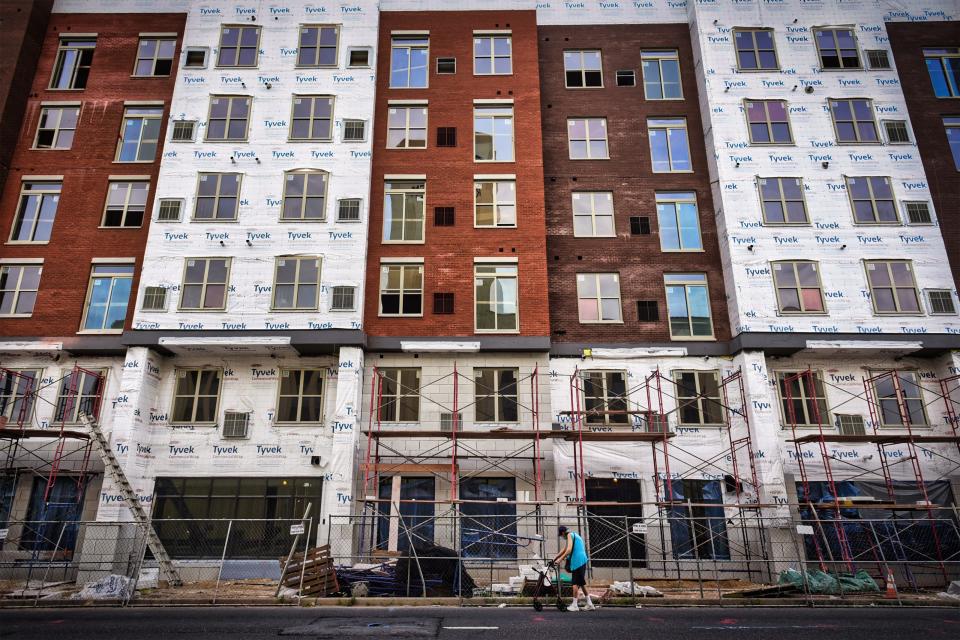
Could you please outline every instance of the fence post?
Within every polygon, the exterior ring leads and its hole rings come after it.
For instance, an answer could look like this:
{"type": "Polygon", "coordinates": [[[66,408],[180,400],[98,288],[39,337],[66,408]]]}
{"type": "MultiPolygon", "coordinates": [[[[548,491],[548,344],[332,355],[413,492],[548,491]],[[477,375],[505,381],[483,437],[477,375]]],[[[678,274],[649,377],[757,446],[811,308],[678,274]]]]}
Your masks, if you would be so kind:
{"type": "MultiPolygon", "coordinates": [[[[40,586],[37,591],[37,595],[34,603],[34,607],[38,606],[39,599],[44,587],[49,571],[50,567],[54,562],[68,522],[63,522],[61,525],[60,532],[57,539],[50,562],[48,562],[41,580],[40,586]]],[[[24,589],[29,586],[29,579],[24,589]]]]}
{"type": "Polygon", "coordinates": [[[687,516],[690,527],[693,545],[693,554],[696,565],[699,591],[701,599],[704,599],[704,595],[702,577],[700,562],[699,546],[696,533],[696,523],[692,515],[692,503],[688,498],[687,503],[687,516]]]}
{"type": "Polygon", "coordinates": [[[624,521],[626,541],[626,545],[628,564],[628,568],[630,584],[630,592],[635,602],[636,596],[634,582],[633,564],[632,555],[630,531],[628,516],[624,516],[624,521]]]}
{"type": "MultiPolygon", "coordinates": [[[[301,569],[298,590],[298,604],[303,596],[303,584],[305,577],[305,572],[307,561],[307,557],[310,547],[311,536],[313,531],[312,527],[313,521],[312,516],[307,522],[307,529],[305,539],[305,544],[303,554],[303,559],[301,565],[301,569]]],[[[331,561],[336,562],[334,561],[332,551],[330,552],[331,561]]]]}
{"type": "Polygon", "coordinates": [[[801,539],[798,531],[794,530],[790,536],[793,541],[797,556],[797,561],[802,580],[803,587],[805,598],[809,606],[813,607],[815,606],[809,589],[808,576],[806,569],[805,548],[801,548],[799,541],[801,539]]]}
{"type": "Polygon", "coordinates": [[[216,604],[223,568],[223,567],[232,529],[233,520],[231,519],[228,523],[228,527],[226,535],[221,558],[218,573],[214,596],[213,595],[212,604],[216,604]]]}

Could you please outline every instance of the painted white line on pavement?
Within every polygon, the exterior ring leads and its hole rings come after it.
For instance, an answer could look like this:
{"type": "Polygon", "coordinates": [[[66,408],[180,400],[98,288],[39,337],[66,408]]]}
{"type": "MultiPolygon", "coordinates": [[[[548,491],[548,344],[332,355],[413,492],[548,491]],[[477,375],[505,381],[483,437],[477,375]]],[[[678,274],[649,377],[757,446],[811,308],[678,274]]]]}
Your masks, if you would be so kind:
{"type": "Polygon", "coordinates": [[[443,629],[450,630],[497,630],[500,628],[496,626],[444,626],[443,629]]]}

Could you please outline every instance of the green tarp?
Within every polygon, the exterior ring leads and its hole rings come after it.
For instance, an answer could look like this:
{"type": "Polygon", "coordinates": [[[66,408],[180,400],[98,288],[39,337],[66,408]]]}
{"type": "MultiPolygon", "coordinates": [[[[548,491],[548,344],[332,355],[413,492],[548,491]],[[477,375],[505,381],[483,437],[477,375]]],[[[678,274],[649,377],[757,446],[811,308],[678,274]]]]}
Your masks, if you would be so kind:
{"type": "MultiPolygon", "coordinates": [[[[853,574],[846,573],[834,574],[829,574],[819,570],[806,571],[806,589],[812,594],[837,594],[844,593],[867,592],[879,592],[880,588],[874,580],[866,571],[861,570],[853,574]]],[[[791,584],[802,590],[804,589],[804,576],[801,572],[791,568],[781,572],[777,584],[791,584]]]]}

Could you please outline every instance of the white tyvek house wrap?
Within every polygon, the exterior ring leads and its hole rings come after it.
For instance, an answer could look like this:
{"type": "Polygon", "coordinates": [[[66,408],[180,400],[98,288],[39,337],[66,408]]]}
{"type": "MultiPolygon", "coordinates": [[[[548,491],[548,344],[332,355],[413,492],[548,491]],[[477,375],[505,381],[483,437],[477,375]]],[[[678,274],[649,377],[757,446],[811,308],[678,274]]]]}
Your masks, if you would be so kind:
{"type": "MultiPolygon", "coordinates": [[[[918,289],[954,289],[926,178],[915,144],[837,144],[827,98],[872,98],[878,129],[883,119],[909,119],[896,70],[821,71],[812,33],[813,26],[855,25],[863,65],[866,49],[886,49],[892,62],[884,19],[902,18],[903,6],[877,2],[735,3],[718,1],[697,3],[692,10],[694,45],[715,207],[721,244],[731,322],[736,332],[907,333],[960,333],[960,320],[955,316],[879,316],[872,311],[864,259],[911,259],[918,289]],[[903,201],[924,201],[930,204],[934,225],[855,225],[843,177],[889,176],[901,219],[906,219],[903,201]],[[817,260],[828,313],[820,315],[779,315],[770,261],[791,259],[817,260]],[[776,226],[763,224],[757,181],[759,177],[803,177],[810,226],[776,226]],[[745,99],[786,99],[795,145],[750,145],[743,105],[745,99]],[[733,27],[773,27],[780,71],[738,73],[732,33],[733,27]]],[[[951,17],[952,9],[924,13],[921,3],[907,3],[910,15],[936,21],[951,17]]],[[[929,82],[925,76],[910,81],[929,82]]]]}
{"type": "Polygon", "coordinates": [[[180,58],[169,120],[198,120],[196,142],[171,142],[172,128],[169,122],[142,274],[134,329],[248,330],[259,329],[360,329],[361,323],[369,195],[375,60],[378,17],[375,2],[364,1],[347,5],[292,2],[266,7],[225,2],[205,2],[190,5],[183,47],[210,47],[206,69],[185,69],[180,58]],[[292,255],[318,256],[322,259],[319,310],[307,312],[270,312],[276,257],[292,255]],[[177,312],[186,258],[217,257],[232,258],[225,310],[215,312],[177,312]],[[285,170],[316,169],[329,172],[324,222],[279,222],[285,170]],[[200,172],[241,173],[240,203],[237,222],[192,221],[200,172]],[[288,142],[293,101],[296,95],[334,96],[332,142],[288,142]],[[204,142],[211,96],[248,96],[252,99],[247,142],[204,142]],[[295,68],[300,24],[340,24],[337,68],[295,68]],[[259,65],[253,69],[215,67],[221,26],[228,23],[261,27],[259,65]],[[168,287],[167,312],[150,312],[139,310],[145,286],[168,287]],[[184,199],[181,222],[157,222],[157,202],[161,198],[184,199]],[[331,311],[331,286],[355,286],[355,310],[331,311]],[[336,222],[336,205],[340,198],[361,198],[360,222],[336,222]],[[365,120],[367,129],[365,142],[343,142],[343,118],[365,120]],[[371,68],[347,69],[347,58],[350,47],[370,48],[371,68]],[[255,7],[261,8],[256,23],[248,18],[255,7]]]}

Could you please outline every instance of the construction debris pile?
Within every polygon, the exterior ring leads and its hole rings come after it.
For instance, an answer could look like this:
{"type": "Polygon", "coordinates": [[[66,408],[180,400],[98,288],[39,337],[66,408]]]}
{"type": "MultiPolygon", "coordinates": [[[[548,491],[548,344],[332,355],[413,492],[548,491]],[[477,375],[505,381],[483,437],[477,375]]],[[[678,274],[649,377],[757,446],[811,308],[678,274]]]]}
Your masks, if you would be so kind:
{"type": "Polygon", "coordinates": [[[337,566],[336,575],[342,593],[349,595],[388,596],[434,597],[455,596],[469,597],[473,595],[476,584],[464,567],[456,551],[445,547],[424,543],[414,544],[409,556],[376,564],[360,563],[349,566],[337,566]]]}

